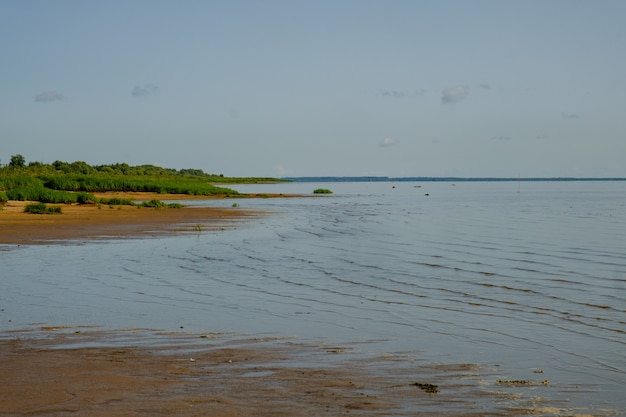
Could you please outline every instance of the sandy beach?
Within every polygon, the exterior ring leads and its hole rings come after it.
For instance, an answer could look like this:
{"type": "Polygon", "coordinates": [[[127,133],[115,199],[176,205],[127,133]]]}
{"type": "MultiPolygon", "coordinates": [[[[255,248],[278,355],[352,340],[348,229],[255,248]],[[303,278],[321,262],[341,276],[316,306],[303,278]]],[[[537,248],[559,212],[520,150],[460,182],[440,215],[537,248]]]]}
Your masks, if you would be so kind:
{"type": "MultiPolygon", "coordinates": [[[[68,204],[54,205],[49,203],[48,207],[60,206],[63,214],[36,214],[24,213],[24,206],[29,202],[17,201],[8,201],[0,212],[0,244],[45,244],[75,240],[92,240],[131,237],[143,237],[156,236],[168,233],[195,232],[222,228],[232,226],[234,221],[261,214],[253,211],[231,208],[190,207],[164,209],[142,208],[131,206],[112,206],[91,204],[87,205],[68,204]]],[[[155,199],[169,201],[182,199],[207,198],[177,195],[141,193],[104,193],[96,196],[128,198],[145,201],[155,199]]]]}

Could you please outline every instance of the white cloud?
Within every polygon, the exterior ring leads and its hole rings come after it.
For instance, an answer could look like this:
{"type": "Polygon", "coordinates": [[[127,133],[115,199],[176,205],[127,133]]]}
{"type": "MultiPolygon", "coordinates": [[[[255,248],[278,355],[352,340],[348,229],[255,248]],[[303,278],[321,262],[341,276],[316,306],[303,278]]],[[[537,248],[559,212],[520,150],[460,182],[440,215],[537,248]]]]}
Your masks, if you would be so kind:
{"type": "Polygon", "coordinates": [[[150,84],[146,84],[141,86],[139,85],[135,86],[131,93],[132,96],[135,97],[139,98],[140,97],[144,97],[149,95],[154,94],[158,91],[158,87],[156,85],[150,84]]]}
{"type": "Polygon", "coordinates": [[[380,144],[380,146],[385,147],[393,146],[399,143],[398,142],[396,139],[392,138],[385,138],[380,144]]]}
{"type": "Polygon", "coordinates": [[[510,141],[512,138],[509,136],[494,136],[490,139],[494,140],[499,141],[510,141]]]}
{"type": "Polygon", "coordinates": [[[62,100],[65,98],[62,94],[57,92],[58,91],[46,91],[48,92],[43,92],[35,96],[35,101],[38,102],[45,102],[43,103],[58,101],[62,100]]]}
{"type": "Polygon", "coordinates": [[[469,88],[464,86],[459,86],[455,87],[446,88],[442,90],[442,104],[451,104],[459,102],[467,98],[469,94],[469,88]]]}
{"type": "Polygon", "coordinates": [[[577,119],[580,117],[576,114],[568,114],[563,112],[561,115],[562,118],[571,119],[577,119]]]}

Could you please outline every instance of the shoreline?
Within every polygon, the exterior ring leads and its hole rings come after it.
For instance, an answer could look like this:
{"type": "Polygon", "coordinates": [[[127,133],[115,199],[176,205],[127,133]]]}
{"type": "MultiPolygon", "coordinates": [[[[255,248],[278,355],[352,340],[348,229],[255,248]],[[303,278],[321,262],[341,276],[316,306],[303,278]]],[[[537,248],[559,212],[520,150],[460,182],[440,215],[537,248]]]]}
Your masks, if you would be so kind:
{"type": "MultiPolygon", "coordinates": [[[[209,230],[218,230],[234,226],[236,222],[249,218],[262,215],[260,211],[237,208],[191,207],[158,209],[132,206],[113,206],[93,204],[82,205],[74,204],[47,204],[51,207],[62,207],[63,214],[38,214],[24,213],[24,207],[31,202],[17,201],[8,201],[0,211],[0,244],[22,245],[66,243],[76,241],[148,237],[156,237],[174,233],[196,233],[209,230]]],[[[116,197],[144,201],[155,199],[164,201],[217,199],[217,197],[146,193],[99,193],[98,197],[116,197]]]]}
{"type": "Polygon", "coordinates": [[[6,416],[31,416],[44,414],[101,416],[128,415],[140,416],[169,415],[185,416],[208,415],[223,417],[250,415],[259,416],[333,416],[337,415],[404,416],[435,414],[442,417],[491,415],[504,417],[524,414],[549,415],[574,411],[549,403],[550,386],[538,384],[499,384],[499,369],[470,364],[425,363],[417,351],[397,354],[365,354],[353,346],[336,346],[312,341],[306,342],[288,338],[252,337],[220,333],[157,333],[140,329],[108,331],[67,327],[5,332],[0,332],[0,386],[0,408],[6,416]]]}

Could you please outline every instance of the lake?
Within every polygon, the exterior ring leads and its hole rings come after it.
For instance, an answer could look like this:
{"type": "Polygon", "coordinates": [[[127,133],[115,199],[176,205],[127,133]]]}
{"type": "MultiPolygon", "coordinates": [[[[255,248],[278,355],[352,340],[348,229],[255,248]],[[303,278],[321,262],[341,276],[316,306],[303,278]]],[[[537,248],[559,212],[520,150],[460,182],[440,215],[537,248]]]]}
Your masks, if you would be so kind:
{"type": "Polygon", "coordinates": [[[626,406],[626,181],[501,182],[363,182],[297,183],[231,186],[241,192],[311,194],[314,188],[330,188],[334,194],[319,197],[192,201],[187,204],[231,207],[234,201],[243,209],[262,209],[269,215],[243,221],[237,228],[220,231],[194,231],[178,236],[35,246],[0,246],[1,303],[0,331],[52,326],[96,326],[102,329],[146,328],[170,331],[220,332],[291,337],[355,345],[364,352],[418,352],[424,360],[440,363],[472,363],[499,367],[508,380],[547,379],[555,386],[553,396],[590,412],[621,414],[626,406]]]}

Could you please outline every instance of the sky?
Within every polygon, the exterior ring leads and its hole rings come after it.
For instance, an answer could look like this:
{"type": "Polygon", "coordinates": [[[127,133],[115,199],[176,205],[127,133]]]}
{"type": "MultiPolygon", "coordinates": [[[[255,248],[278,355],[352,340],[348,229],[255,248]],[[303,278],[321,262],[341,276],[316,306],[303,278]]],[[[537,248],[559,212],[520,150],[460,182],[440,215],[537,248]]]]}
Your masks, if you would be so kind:
{"type": "Polygon", "coordinates": [[[7,164],[11,155],[22,154],[27,162],[84,161],[92,165],[123,163],[133,165],[152,164],[174,169],[193,168],[228,176],[360,176],[563,177],[626,177],[626,1],[496,0],[379,1],[357,0],[274,1],[46,0],[0,0],[0,164],[7,164]]]}

